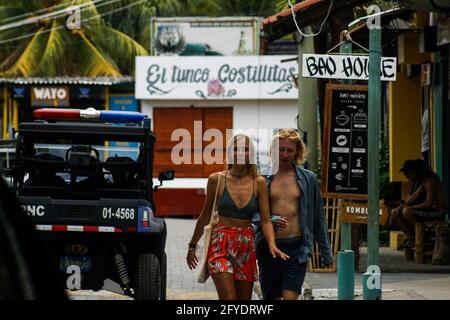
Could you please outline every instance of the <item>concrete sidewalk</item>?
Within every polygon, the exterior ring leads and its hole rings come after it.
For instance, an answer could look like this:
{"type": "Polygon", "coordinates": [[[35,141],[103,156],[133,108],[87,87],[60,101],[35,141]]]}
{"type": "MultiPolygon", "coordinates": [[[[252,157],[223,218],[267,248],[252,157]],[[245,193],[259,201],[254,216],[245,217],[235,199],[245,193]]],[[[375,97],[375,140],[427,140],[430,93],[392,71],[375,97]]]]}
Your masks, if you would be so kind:
{"type": "MultiPolygon", "coordinates": [[[[405,261],[403,251],[394,251],[389,248],[380,247],[380,266],[382,274],[382,300],[405,300],[418,299],[422,300],[433,299],[450,299],[450,266],[434,266],[430,264],[417,265],[414,260],[405,261]]],[[[187,300],[218,299],[211,278],[204,284],[197,283],[198,270],[189,270],[185,262],[187,246],[193,231],[195,223],[195,219],[177,219],[171,218],[166,220],[168,227],[168,238],[166,247],[168,258],[168,299],[187,300]]],[[[308,273],[306,277],[305,290],[305,298],[320,300],[337,299],[337,273],[308,273]]],[[[362,274],[366,268],[367,248],[360,248],[360,270],[355,275],[355,300],[362,299],[362,274]]],[[[259,299],[261,295],[258,283],[255,283],[253,299],[259,299]]]]}
{"type": "MultiPolygon", "coordinates": [[[[417,264],[413,261],[409,260],[405,260],[403,251],[391,250],[390,248],[380,247],[380,254],[379,263],[382,274],[382,300],[450,300],[450,266],[445,265],[417,264]]],[[[337,273],[308,273],[305,281],[312,290],[312,294],[311,298],[315,300],[337,300],[337,273]]],[[[367,248],[361,248],[360,253],[361,254],[359,272],[355,273],[355,300],[362,300],[362,275],[366,266],[367,248]]]]}
{"type": "MultiPolygon", "coordinates": [[[[450,300],[450,274],[413,273],[382,273],[382,300],[450,300]]],[[[337,273],[308,273],[306,279],[308,285],[312,287],[312,300],[337,300],[337,273]]],[[[355,274],[355,300],[362,300],[362,272],[355,274]]]]}

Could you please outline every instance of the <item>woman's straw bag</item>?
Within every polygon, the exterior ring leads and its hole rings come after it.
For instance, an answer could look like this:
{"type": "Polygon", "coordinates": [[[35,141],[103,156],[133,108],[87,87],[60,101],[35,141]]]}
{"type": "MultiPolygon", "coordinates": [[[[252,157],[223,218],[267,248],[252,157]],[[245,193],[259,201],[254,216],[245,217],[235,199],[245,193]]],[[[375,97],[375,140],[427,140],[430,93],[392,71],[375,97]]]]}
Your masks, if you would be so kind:
{"type": "Polygon", "coordinates": [[[198,278],[198,283],[205,283],[207,279],[208,279],[210,275],[208,271],[207,264],[210,241],[212,231],[219,220],[219,218],[216,206],[217,197],[220,181],[221,174],[219,174],[216,188],[214,200],[212,208],[211,216],[209,224],[204,227],[204,241],[203,258],[202,256],[203,261],[200,270],[198,278]]]}

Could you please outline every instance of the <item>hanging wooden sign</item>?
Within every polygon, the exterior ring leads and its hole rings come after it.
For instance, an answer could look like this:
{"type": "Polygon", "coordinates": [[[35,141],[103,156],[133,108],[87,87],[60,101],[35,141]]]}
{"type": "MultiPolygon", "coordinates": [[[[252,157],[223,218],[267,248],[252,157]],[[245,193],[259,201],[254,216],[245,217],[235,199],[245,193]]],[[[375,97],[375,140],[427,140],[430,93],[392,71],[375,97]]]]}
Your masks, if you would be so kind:
{"type": "MultiPolygon", "coordinates": [[[[344,201],[341,204],[341,218],[343,222],[352,223],[363,224],[367,224],[368,218],[368,205],[366,201],[365,203],[344,201]]],[[[385,225],[388,219],[388,215],[387,208],[380,202],[379,223],[381,225],[385,225]]]]}
{"type": "MultiPolygon", "coordinates": [[[[369,80],[369,56],[355,55],[335,55],[313,54],[303,54],[302,72],[302,76],[308,78],[342,79],[343,80],[369,80]]],[[[397,58],[393,57],[382,57],[381,60],[380,71],[381,81],[396,81],[397,58]]]]}
{"type": "Polygon", "coordinates": [[[324,117],[324,134],[322,154],[323,161],[322,174],[322,194],[331,197],[351,199],[367,199],[368,163],[368,87],[363,85],[351,85],[327,84],[326,91],[324,117]]]}

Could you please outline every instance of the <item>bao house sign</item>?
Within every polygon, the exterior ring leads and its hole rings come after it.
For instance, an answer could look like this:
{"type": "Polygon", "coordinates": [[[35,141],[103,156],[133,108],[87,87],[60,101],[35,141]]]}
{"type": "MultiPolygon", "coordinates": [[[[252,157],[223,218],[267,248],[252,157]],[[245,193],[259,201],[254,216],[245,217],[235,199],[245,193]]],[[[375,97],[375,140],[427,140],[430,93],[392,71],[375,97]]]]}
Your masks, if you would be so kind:
{"type": "Polygon", "coordinates": [[[152,100],[181,99],[195,100],[250,99],[297,99],[298,93],[293,83],[293,76],[297,74],[298,67],[296,61],[281,63],[283,59],[293,58],[295,56],[247,56],[207,57],[189,57],[172,56],[168,57],[136,57],[136,98],[152,100]]]}
{"type": "MultiPolygon", "coordinates": [[[[346,55],[331,55],[309,54],[303,54],[302,59],[302,77],[311,78],[339,79],[350,80],[369,80],[369,56],[362,56],[354,55],[350,56],[346,55]]],[[[393,57],[382,57],[380,64],[380,77],[382,81],[396,81],[397,62],[397,58],[393,57]]]]}

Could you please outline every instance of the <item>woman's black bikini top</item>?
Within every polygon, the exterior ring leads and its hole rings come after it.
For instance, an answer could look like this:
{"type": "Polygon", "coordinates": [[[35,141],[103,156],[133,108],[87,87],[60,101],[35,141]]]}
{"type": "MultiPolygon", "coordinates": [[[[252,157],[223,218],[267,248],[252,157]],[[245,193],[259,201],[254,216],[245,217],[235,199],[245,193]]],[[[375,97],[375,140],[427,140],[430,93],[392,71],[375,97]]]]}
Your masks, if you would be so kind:
{"type": "Polygon", "coordinates": [[[238,208],[232,198],[227,189],[226,183],[226,179],[227,173],[225,175],[225,184],[222,196],[219,201],[218,208],[218,214],[221,216],[232,218],[248,220],[252,220],[254,213],[258,212],[258,205],[257,200],[254,194],[254,180],[253,183],[253,191],[250,199],[248,203],[242,208],[238,208]]]}

